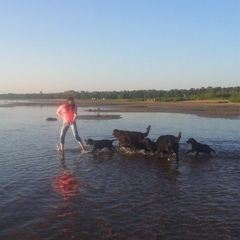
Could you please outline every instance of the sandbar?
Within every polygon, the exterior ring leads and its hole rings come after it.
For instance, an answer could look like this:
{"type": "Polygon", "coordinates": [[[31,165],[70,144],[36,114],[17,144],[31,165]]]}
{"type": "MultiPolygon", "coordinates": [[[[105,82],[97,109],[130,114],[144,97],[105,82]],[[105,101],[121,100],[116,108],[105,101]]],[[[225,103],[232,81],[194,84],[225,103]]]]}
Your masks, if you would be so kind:
{"type": "MultiPolygon", "coordinates": [[[[192,101],[170,102],[148,101],[138,101],[116,100],[83,100],[75,99],[76,106],[85,108],[86,112],[91,113],[92,118],[103,119],[109,119],[111,114],[113,119],[120,118],[120,115],[116,115],[115,113],[128,112],[161,112],[172,113],[193,114],[202,117],[215,118],[219,118],[240,119],[240,103],[232,103],[226,100],[210,100],[192,101]]],[[[40,105],[43,106],[53,105],[57,107],[59,105],[65,102],[63,99],[45,100],[38,100],[32,100],[20,102],[9,101],[5,103],[0,105],[0,107],[28,106],[40,105]]]]}

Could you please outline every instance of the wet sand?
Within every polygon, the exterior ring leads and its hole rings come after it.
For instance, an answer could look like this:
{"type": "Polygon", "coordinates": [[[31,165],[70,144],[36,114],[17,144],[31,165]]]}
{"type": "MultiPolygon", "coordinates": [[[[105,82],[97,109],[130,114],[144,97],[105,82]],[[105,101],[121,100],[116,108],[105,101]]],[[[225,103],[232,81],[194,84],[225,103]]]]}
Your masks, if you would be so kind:
{"type": "Polygon", "coordinates": [[[84,101],[76,102],[78,106],[86,107],[91,107],[90,110],[94,111],[98,108],[100,108],[100,114],[101,111],[106,112],[163,112],[174,113],[193,114],[204,117],[221,118],[235,118],[235,119],[240,117],[240,103],[230,103],[226,101],[197,101],[175,102],[162,102],[128,101],[109,101],[104,100],[100,101],[96,101],[84,101]]]}
{"type": "MultiPolygon", "coordinates": [[[[213,100],[193,101],[171,102],[142,101],[111,100],[75,100],[76,105],[79,107],[85,107],[87,112],[92,112],[95,118],[99,112],[98,119],[107,119],[106,113],[117,112],[119,113],[124,112],[164,112],[173,113],[194,114],[198,116],[204,117],[219,118],[229,118],[236,119],[240,117],[240,103],[231,103],[227,101],[221,100],[213,100]]],[[[0,107],[9,107],[25,105],[25,106],[40,105],[59,105],[65,101],[63,100],[33,100],[35,101],[23,102],[11,102],[0,105],[0,107]]]]}

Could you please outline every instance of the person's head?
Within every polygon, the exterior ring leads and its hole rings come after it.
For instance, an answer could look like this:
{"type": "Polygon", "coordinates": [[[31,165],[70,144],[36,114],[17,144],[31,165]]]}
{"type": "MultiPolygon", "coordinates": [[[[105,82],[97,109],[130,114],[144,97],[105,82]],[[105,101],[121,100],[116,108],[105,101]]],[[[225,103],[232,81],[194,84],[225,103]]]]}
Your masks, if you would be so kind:
{"type": "Polygon", "coordinates": [[[74,102],[74,98],[72,97],[68,97],[66,100],[65,107],[66,105],[67,112],[69,108],[74,108],[76,106],[74,102]]]}
{"type": "Polygon", "coordinates": [[[74,98],[72,97],[68,97],[66,101],[67,105],[74,105],[74,98]]]}

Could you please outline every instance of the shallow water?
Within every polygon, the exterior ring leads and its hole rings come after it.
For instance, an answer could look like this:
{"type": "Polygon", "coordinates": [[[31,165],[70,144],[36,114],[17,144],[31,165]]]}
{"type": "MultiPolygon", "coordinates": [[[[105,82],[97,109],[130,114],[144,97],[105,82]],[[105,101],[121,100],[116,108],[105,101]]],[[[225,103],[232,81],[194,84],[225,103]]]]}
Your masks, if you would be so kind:
{"type": "MultiPolygon", "coordinates": [[[[59,154],[56,150],[62,121],[52,122],[47,122],[46,117],[56,117],[56,107],[13,107],[11,108],[0,108],[0,159],[1,163],[0,174],[1,185],[0,190],[0,239],[184,239],[238,239],[240,232],[240,191],[239,187],[240,177],[240,153],[239,126],[240,120],[202,118],[192,115],[161,113],[123,113],[121,119],[115,120],[78,120],[78,130],[82,138],[92,137],[94,139],[111,138],[113,128],[133,130],[144,132],[148,124],[153,125],[148,136],[152,139],[156,139],[159,135],[170,134],[177,135],[181,130],[182,136],[180,143],[180,160],[178,164],[173,160],[161,159],[140,153],[131,154],[123,153],[112,153],[105,151],[101,154],[81,154],[78,149],[78,143],[73,139],[70,130],[66,137],[66,148],[65,159],[61,160],[59,154]],[[209,144],[218,153],[211,158],[202,154],[197,157],[192,154],[184,154],[190,147],[185,142],[189,137],[193,137],[197,140],[209,144]]],[[[83,109],[78,108],[80,112],[86,114],[83,109]]]]}

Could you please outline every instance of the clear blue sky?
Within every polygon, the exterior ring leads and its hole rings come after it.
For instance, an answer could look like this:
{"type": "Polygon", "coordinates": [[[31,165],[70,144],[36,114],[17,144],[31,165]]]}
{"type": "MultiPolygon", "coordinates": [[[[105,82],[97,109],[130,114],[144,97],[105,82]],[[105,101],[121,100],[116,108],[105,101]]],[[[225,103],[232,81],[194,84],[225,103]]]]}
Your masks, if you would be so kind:
{"type": "Polygon", "coordinates": [[[67,90],[84,91],[111,91],[156,89],[157,90],[184,89],[207,87],[231,87],[240,86],[240,0],[64,0],[0,0],[0,93],[40,93],[62,92],[67,90]]]}

